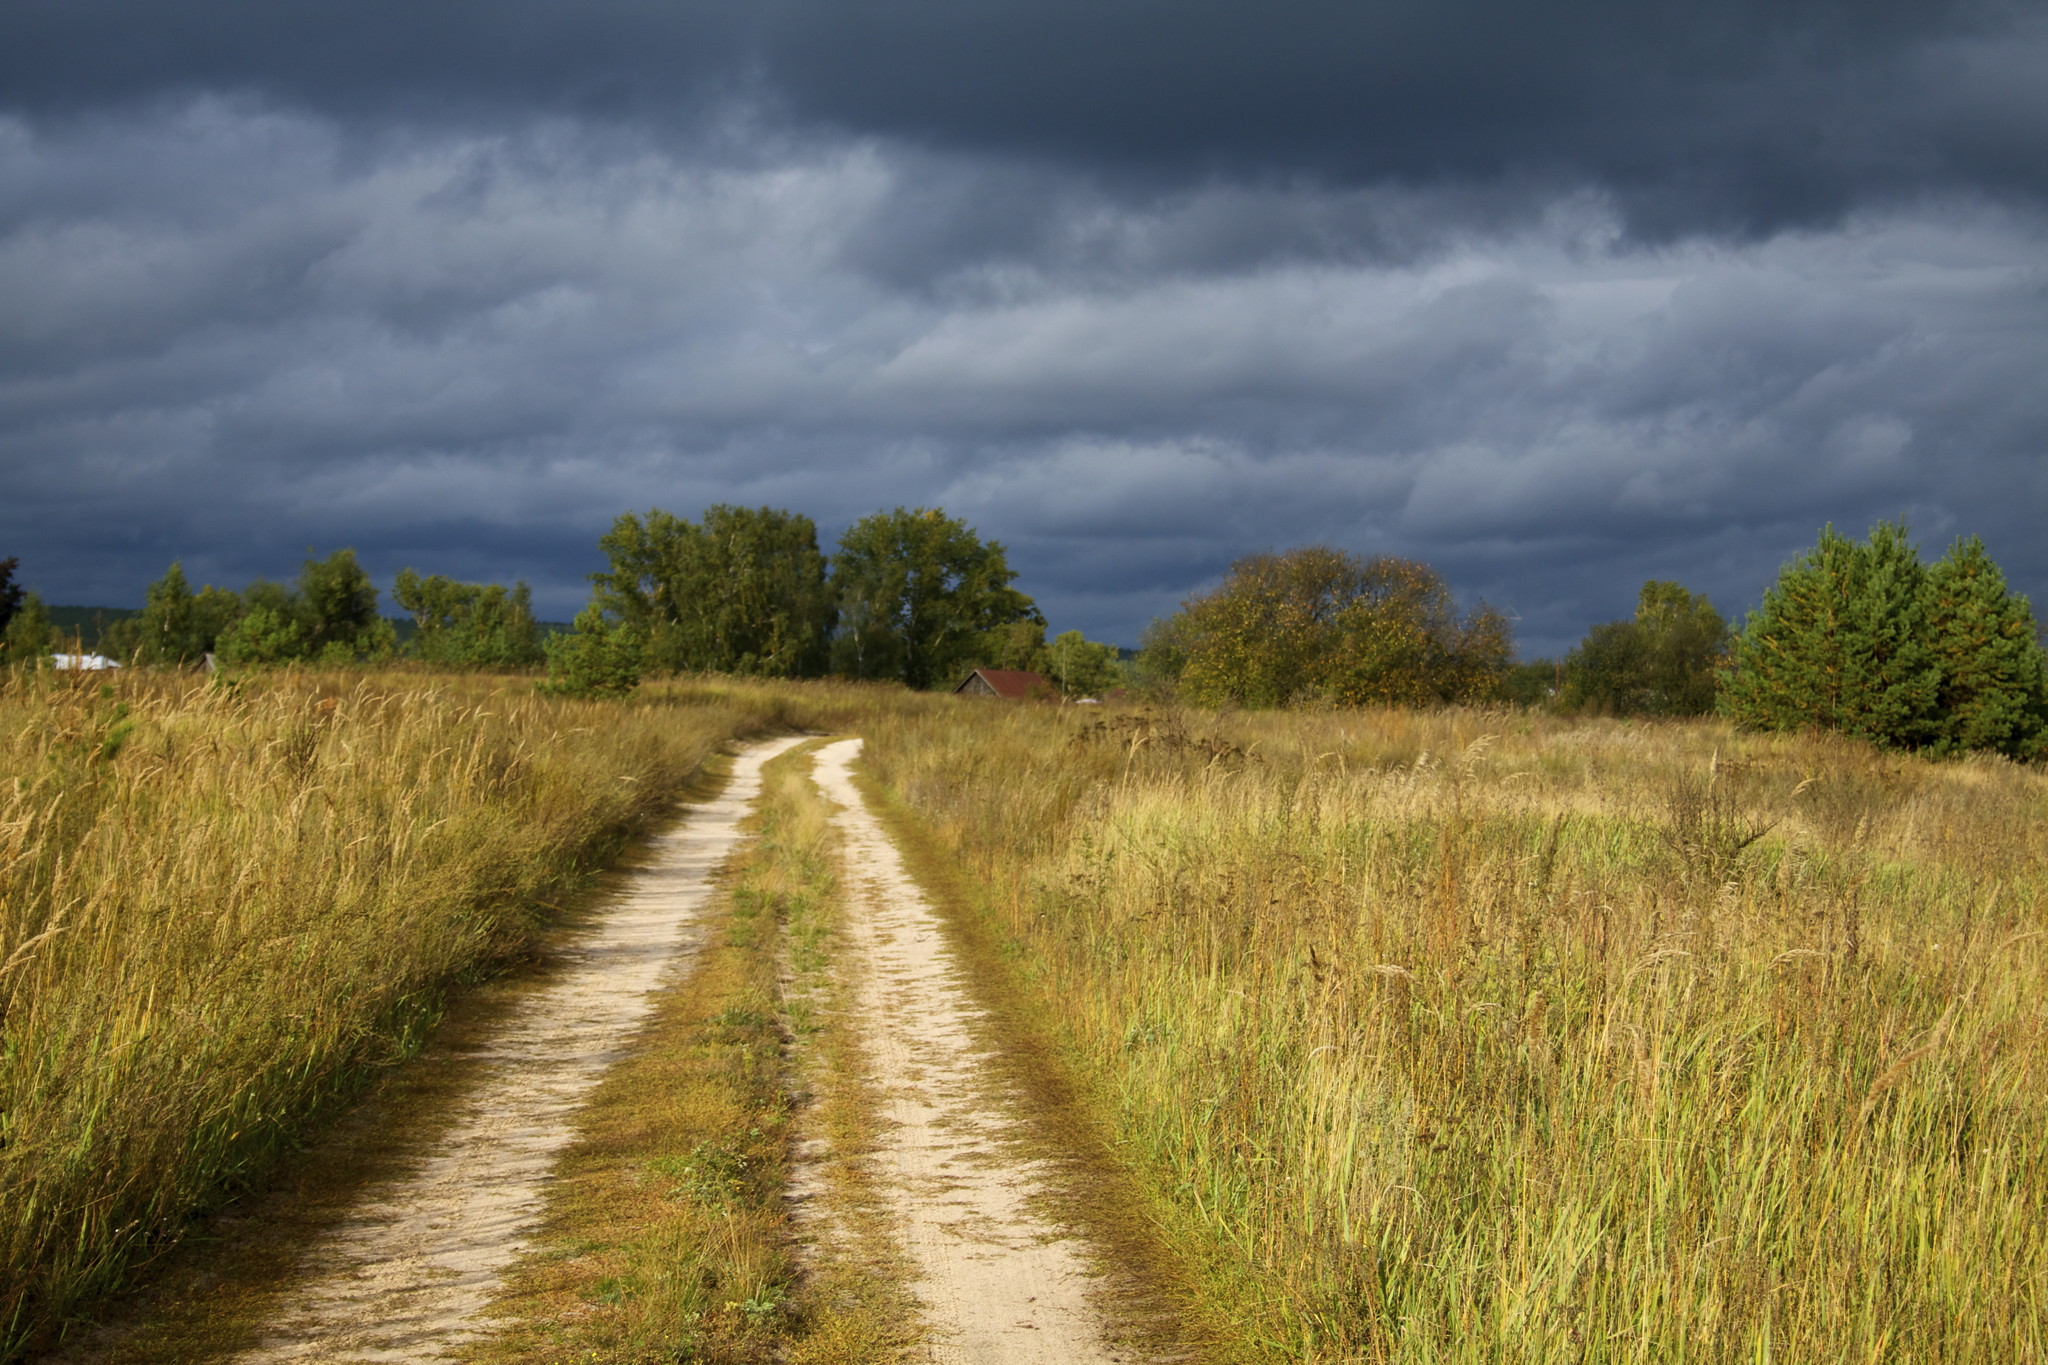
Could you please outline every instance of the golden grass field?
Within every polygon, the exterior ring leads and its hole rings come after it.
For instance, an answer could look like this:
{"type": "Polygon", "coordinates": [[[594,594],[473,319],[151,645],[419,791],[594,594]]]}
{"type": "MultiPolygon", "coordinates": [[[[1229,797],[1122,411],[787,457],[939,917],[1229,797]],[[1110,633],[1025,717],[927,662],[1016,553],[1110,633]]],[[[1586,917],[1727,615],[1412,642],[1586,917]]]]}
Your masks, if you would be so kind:
{"type": "Polygon", "coordinates": [[[0,694],[0,1263],[0,1358],[45,1333],[74,1306],[117,1285],[193,1213],[264,1173],[322,1108],[416,1046],[435,1021],[446,989],[520,955],[552,907],[672,803],[706,758],[734,735],[790,728],[784,699],[820,693],[653,687],[632,707],[539,698],[529,680],[345,673],[277,676],[219,688],[186,674],[16,677],[0,694]]]}
{"type": "MultiPolygon", "coordinates": [[[[16,680],[0,693],[0,1334],[9,1351],[123,1281],[196,1211],[263,1177],[300,1133],[430,1030],[446,990],[519,955],[559,901],[671,802],[728,737],[804,727],[866,734],[873,775],[953,860],[979,931],[996,935],[1012,990],[1041,1010],[1208,1315],[1234,1332],[1231,1359],[1336,1361],[2011,1361],[2048,1358],[2048,775],[1995,761],[1932,764],[1820,738],[1740,736],[1715,723],[1634,724],[1479,711],[1218,714],[971,703],[828,685],[665,684],[623,704],[543,700],[527,681],[384,674],[281,675],[219,690],[187,677],[131,675],[112,683],[16,680]]],[[[767,967],[744,954],[726,959],[739,993],[767,967]]]]}
{"type": "Polygon", "coordinates": [[[1237,1325],[1246,1357],[1322,1361],[2022,1361],[2048,1358],[2048,777],[1994,760],[1935,765],[1820,738],[1738,736],[1722,725],[1572,722],[1512,712],[1115,715],[1014,707],[974,716],[877,717],[874,771],[957,854],[1098,1091],[1182,1254],[1201,1265],[1212,1306],[1237,1325]]]}

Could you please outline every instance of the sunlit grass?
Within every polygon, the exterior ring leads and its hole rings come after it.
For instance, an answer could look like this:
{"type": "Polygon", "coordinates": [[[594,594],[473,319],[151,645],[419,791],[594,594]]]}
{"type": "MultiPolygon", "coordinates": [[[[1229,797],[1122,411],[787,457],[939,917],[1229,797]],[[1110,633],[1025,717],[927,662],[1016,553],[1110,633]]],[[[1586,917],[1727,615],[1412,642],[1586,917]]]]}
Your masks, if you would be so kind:
{"type": "Polygon", "coordinates": [[[321,1106],[419,1043],[449,985],[520,953],[556,899],[574,889],[627,835],[668,809],[707,755],[735,734],[783,726],[785,701],[743,688],[658,688],[630,707],[540,699],[528,681],[344,674],[279,676],[224,688],[179,674],[70,679],[16,675],[0,694],[0,1356],[56,1326],[71,1307],[116,1285],[190,1216],[267,1168],[321,1106]]]}
{"type": "Polygon", "coordinates": [[[1932,765],[1820,740],[1740,737],[1716,725],[1569,724],[1501,713],[1183,716],[1096,726],[1072,712],[1015,708],[951,720],[877,718],[874,766],[971,866],[1029,975],[1103,1085],[1134,1158],[1249,1340],[1277,1358],[1421,1361],[1921,1359],[2003,1361],[2042,1357],[2048,1283],[2048,945],[2042,913],[2048,779],[1998,762],[1932,765]]]}

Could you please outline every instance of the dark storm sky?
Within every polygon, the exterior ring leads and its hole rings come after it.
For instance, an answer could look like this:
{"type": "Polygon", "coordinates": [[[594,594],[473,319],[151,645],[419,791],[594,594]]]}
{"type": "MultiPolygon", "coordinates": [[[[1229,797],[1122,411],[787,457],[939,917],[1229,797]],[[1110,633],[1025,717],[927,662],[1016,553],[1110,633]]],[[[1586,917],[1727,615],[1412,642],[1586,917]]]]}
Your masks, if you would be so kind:
{"type": "Polygon", "coordinates": [[[200,581],[290,576],[309,547],[355,546],[384,582],[398,568],[532,582],[545,615],[567,617],[584,596],[598,536],[621,510],[767,502],[813,514],[827,538],[876,507],[940,504],[1002,541],[1055,625],[1125,642],[1243,552],[1315,542],[1420,557],[1518,616],[1526,654],[1566,648],[1592,622],[1626,613],[1644,577],[1674,577],[1739,611],[1818,529],[1905,515],[1928,551],[1979,532],[2021,591],[2048,596],[2048,7],[2035,3],[1400,0],[728,0],[303,0],[11,0],[0,12],[0,548],[51,601],[129,605],[174,556],[200,581]]]}

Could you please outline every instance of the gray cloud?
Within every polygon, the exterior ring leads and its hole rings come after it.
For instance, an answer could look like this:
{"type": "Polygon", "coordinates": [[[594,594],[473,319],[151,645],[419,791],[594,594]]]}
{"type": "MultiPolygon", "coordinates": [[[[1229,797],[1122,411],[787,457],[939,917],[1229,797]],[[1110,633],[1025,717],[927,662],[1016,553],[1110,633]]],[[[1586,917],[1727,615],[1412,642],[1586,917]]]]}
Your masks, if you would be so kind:
{"type": "MultiPolygon", "coordinates": [[[[1213,180],[1460,188],[1484,201],[1490,186],[1524,209],[1571,187],[1604,191],[1629,229],[1653,240],[1834,222],[1861,206],[1956,189],[2038,200],[2048,183],[2047,15],[2015,0],[1740,0],[1708,5],[1645,5],[1633,0],[1562,0],[1519,6],[1492,0],[1292,0],[1280,5],[1233,0],[765,0],[757,4],[591,0],[576,3],[379,0],[196,0],[170,8],[119,0],[15,0],[0,21],[0,90],[17,110],[46,115],[228,90],[351,120],[486,126],[537,115],[652,129],[695,139],[709,113],[740,100],[800,127],[1082,172],[1128,196],[1213,180]]],[[[943,210],[962,229],[979,215],[991,246],[1013,239],[1019,225],[961,205],[943,210]]]]}
{"type": "Polygon", "coordinates": [[[213,582],[291,574],[307,546],[356,545],[372,566],[533,580],[546,611],[569,615],[609,518],[626,509],[759,501],[810,511],[829,535],[876,506],[942,503],[1004,541],[1054,620],[1124,641],[1244,551],[1316,541],[1420,556],[1520,614],[1525,646],[1550,651],[1628,606],[1642,577],[1676,577],[1737,607],[1827,519],[1854,529],[1903,512],[1932,550],[1958,531],[1980,531],[2025,591],[2048,590],[2048,554],[2036,529],[2048,501],[2048,260],[2040,211],[1973,198],[1928,198],[1754,240],[1640,242],[1616,196],[1578,188],[1501,215],[1445,189],[1209,181],[1135,199],[1070,176],[879,139],[724,131],[716,154],[565,117],[398,133],[240,97],[201,97],[152,112],[0,118],[0,543],[55,598],[129,603],[174,554],[213,582]]]}

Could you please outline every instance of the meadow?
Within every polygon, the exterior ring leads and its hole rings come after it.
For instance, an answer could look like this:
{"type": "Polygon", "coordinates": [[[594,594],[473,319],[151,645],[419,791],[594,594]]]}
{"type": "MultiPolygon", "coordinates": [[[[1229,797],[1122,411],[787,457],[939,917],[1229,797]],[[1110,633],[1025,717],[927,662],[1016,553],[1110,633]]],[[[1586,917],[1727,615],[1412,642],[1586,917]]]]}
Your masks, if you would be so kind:
{"type": "Polygon", "coordinates": [[[1822,737],[1740,736],[1719,723],[1572,722],[1515,711],[1109,714],[1018,706],[973,717],[878,717],[870,748],[877,775],[966,870],[982,915],[1095,1088],[1167,1231],[1249,1359],[1424,1362],[2003,1361],[2048,1358],[2048,776],[1995,759],[1933,764],[1822,737]]]}
{"type": "Polygon", "coordinates": [[[1578,721],[1508,710],[1233,713],[977,703],[834,685],[664,683],[620,704],[544,699],[524,680],[343,672],[282,674],[223,688],[180,674],[11,682],[0,703],[0,1357],[129,1278],[197,1212],[260,1180],[302,1135],[430,1031],[446,993],[518,957],[589,874],[673,805],[730,737],[803,728],[866,734],[871,773],[963,889],[956,910],[998,943],[1006,989],[1038,1011],[1199,1300],[1243,1361],[2002,1361],[2048,1358],[2048,843],[2048,775],[1991,758],[1933,764],[1823,737],[1741,735],[1717,723],[1578,721]]]}
{"type": "Polygon", "coordinates": [[[671,811],[709,757],[735,736],[791,729],[790,705],[829,715],[833,690],[653,686],[632,706],[541,698],[529,679],[344,672],[275,674],[221,686],[187,673],[17,674],[0,688],[0,1358],[10,1358],[171,1244],[191,1216],[260,1179],[327,1110],[419,1047],[450,990],[519,959],[556,910],[635,834],[671,811]]]}

